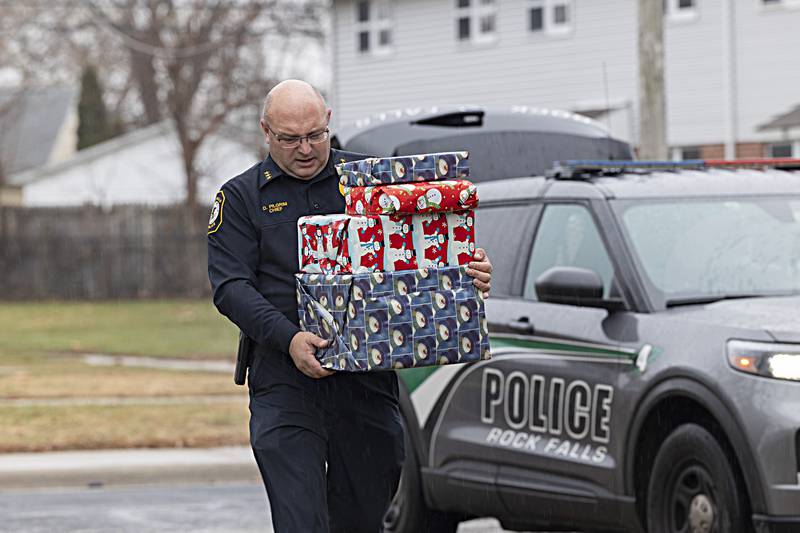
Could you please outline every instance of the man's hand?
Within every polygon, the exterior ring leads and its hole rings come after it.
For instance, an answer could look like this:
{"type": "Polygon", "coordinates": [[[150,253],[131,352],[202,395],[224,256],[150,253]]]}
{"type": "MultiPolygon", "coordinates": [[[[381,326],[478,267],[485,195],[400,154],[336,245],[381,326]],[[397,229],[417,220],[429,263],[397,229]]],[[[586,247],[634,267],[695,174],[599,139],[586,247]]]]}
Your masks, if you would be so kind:
{"type": "Polygon", "coordinates": [[[466,273],[474,278],[473,283],[475,287],[482,291],[484,298],[488,298],[489,294],[492,268],[491,262],[489,260],[484,249],[478,248],[475,253],[473,261],[469,263],[466,273]]]}
{"type": "Polygon", "coordinates": [[[315,354],[317,349],[326,347],[330,341],[321,338],[312,333],[301,331],[294,335],[290,343],[289,350],[290,355],[296,367],[305,375],[311,378],[322,378],[330,375],[334,372],[322,368],[320,362],[316,359],[315,354]]]}

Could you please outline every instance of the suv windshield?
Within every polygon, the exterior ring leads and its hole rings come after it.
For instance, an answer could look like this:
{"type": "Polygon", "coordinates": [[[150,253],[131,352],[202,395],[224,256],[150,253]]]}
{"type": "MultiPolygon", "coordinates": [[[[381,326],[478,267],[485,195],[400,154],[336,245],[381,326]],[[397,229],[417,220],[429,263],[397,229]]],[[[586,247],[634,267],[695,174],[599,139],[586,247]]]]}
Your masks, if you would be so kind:
{"type": "Polygon", "coordinates": [[[637,265],[656,301],[666,306],[746,296],[800,293],[800,197],[770,198],[735,198],[670,199],[662,201],[640,200],[611,201],[637,265]]]}

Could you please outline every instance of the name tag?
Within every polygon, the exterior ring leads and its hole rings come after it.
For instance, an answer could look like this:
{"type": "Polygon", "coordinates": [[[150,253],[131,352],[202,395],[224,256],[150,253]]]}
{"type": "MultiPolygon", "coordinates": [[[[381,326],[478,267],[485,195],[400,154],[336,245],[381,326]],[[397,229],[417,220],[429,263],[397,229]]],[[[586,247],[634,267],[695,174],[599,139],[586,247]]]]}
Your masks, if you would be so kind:
{"type": "Polygon", "coordinates": [[[268,204],[269,205],[262,206],[262,210],[269,213],[274,213],[281,212],[284,208],[288,206],[288,202],[284,201],[285,202],[280,202],[268,204]]]}

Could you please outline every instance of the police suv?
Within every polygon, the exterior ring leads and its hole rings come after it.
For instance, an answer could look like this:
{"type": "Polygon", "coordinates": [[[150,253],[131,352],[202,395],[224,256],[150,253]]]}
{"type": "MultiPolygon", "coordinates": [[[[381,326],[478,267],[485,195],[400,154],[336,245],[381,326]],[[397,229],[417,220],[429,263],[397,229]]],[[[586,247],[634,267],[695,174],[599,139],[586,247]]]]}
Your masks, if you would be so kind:
{"type": "Polygon", "coordinates": [[[407,430],[407,461],[398,493],[386,518],[387,532],[454,531],[460,519],[494,515],[507,529],[649,532],[800,532],[800,171],[800,161],[730,164],[701,161],[667,163],[580,161],[557,166],[550,176],[496,180],[478,184],[481,205],[476,214],[477,244],[486,248],[494,266],[491,296],[487,303],[493,358],[477,364],[400,370],[402,411],[407,430]]]}

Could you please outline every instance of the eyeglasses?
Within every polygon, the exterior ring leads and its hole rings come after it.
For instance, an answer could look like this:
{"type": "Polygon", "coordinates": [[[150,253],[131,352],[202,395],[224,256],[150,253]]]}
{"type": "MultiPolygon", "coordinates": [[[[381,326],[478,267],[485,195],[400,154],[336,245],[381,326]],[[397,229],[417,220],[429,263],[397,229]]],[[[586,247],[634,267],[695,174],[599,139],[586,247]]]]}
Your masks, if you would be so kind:
{"type": "Polygon", "coordinates": [[[282,134],[277,134],[270,128],[269,130],[273,135],[281,147],[286,148],[292,148],[300,146],[303,140],[307,140],[311,144],[318,144],[326,141],[329,136],[329,129],[327,128],[321,131],[313,132],[303,136],[286,136],[282,134]]]}

